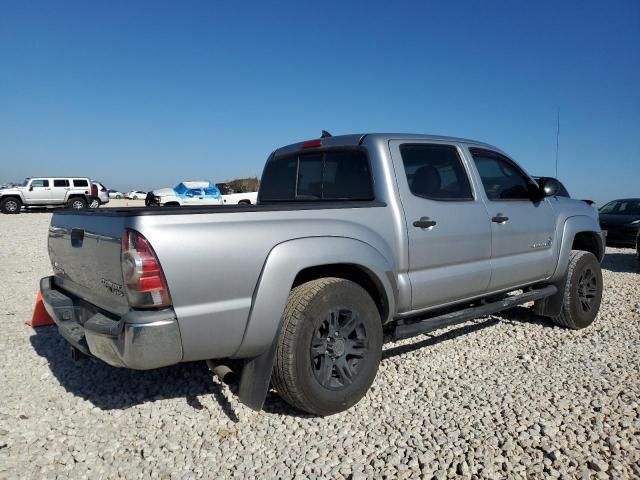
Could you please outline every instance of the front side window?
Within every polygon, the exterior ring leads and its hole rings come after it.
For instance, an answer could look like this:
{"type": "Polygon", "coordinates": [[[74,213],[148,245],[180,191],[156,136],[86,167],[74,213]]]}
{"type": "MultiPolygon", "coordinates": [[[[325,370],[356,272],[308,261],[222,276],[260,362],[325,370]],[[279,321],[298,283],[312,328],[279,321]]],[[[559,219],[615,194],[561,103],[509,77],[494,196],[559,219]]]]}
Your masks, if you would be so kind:
{"type": "Polygon", "coordinates": [[[482,181],[488,199],[493,201],[502,200],[530,200],[533,191],[536,187],[522,171],[510,161],[501,155],[495,152],[491,152],[478,149],[470,149],[477,169],[482,181]]]}
{"type": "Polygon", "coordinates": [[[74,179],[73,182],[74,187],[88,187],[88,181],[83,179],[74,179]]]}
{"type": "Polygon", "coordinates": [[[412,144],[405,144],[400,146],[401,155],[410,190],[416,196],[440,201],[453,200],[473,200],[471,187],[460,157],[455,147],[450,145],[412,144]]]}
{"type": "Polygon", "coordinates": [[[69,181],[65,179],[55,179],[53,182],[54,187],[68,187],[69,185],[69,181]]]}
{"type": "Polygon", "coordinates": [[[318,201],[341,200],[372,200],[374,196],[371,174],[368,159],[363,150],[335,150],[297,154],[276,158],[269,161],[265,169],[261,183],[259,196],[260,202],[281,201],[318,201]]]}
{"type": "Polygon", "coordinates": [[[49,187],[49,182],[48,180],[40,179],[34,179],[31,184],[31,187],[35,188],[42,187],[49,187]]]}

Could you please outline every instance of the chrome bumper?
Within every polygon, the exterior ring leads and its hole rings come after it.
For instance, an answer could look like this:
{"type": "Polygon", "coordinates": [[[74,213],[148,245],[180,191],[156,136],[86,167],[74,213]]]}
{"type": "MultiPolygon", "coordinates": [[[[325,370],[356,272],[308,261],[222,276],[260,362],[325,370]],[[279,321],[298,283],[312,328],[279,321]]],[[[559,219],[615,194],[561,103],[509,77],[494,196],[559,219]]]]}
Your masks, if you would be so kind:
{"type": "Polygon", "coordinates": [[[71,345],[86,354],[96,357],[113,366],[142,370],[152,369],[179,363],[183,357],[181,338],[178,323],[173,310],[148,311],[132,310],[121,317],[115,319],[107,316],[91,305],[55,287],[52,276],[41,279],[40,286],[44,306],[57,325],[60,333],[71,345]]]}

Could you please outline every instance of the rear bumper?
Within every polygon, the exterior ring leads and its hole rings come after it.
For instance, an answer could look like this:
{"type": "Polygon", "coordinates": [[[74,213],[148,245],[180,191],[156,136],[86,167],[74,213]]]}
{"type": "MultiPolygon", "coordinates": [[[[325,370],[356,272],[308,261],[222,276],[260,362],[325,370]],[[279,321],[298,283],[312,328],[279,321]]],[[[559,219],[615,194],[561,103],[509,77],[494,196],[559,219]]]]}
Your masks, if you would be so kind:
{"type": "Polygon", "coordinates": [[[96,357],[113,366],[142,370],[152,369],[179,363],[183,355],[181,338],[177,320],[173,310],[149,311],[132,310],[118,319],[106,315],[93,306],[70,294],[56,288],[52,277],[41,278],[40,285],[44,306],[57,325],[60,333],[71,345],[86,354],[96,357]]]}

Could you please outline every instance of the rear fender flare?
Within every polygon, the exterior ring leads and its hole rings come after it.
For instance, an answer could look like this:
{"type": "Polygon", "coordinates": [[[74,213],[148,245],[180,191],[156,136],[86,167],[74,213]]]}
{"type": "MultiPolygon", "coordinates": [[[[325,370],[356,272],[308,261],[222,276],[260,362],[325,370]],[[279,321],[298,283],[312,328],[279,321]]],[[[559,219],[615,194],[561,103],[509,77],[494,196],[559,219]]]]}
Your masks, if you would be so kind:
{"type": "MultiPolygon", "coordinates": [[[[397,288],[391,264],[378,250],[366,243],[352,238],[340,237],[310,237],[283,242],[274,247],[269,254],[264,265],[255,290],[250,314],[241,345],[233,356],[237,358],[253,358],[267,351],[272,345],[279,331],[282,316],[291,288],[298,273],[306,268],[334,264],[352,264],[364,268],[376,277],[377,282],[383,287],[389,307],[389,317],[395,312],[397,296],[397,288]]],[[[383,322],[389,321],[386,317],[383,322]]]]}

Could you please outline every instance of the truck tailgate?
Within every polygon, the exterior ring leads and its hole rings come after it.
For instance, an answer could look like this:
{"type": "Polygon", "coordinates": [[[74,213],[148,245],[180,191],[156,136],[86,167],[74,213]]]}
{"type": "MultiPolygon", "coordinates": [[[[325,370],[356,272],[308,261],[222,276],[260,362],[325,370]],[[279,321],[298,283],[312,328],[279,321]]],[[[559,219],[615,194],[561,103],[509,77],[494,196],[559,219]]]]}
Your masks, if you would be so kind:
{"type": "Polygon", "coordinates": [[[54,281],[57,286],[105,310],[121,315],[130,310],[123,284],[121,265],[121,240],[125,227],[125,218],[117,216],[101,216],[54,214],[49,228],[48,247],[54,273],[54,281]]]}

